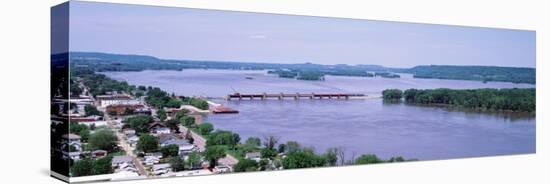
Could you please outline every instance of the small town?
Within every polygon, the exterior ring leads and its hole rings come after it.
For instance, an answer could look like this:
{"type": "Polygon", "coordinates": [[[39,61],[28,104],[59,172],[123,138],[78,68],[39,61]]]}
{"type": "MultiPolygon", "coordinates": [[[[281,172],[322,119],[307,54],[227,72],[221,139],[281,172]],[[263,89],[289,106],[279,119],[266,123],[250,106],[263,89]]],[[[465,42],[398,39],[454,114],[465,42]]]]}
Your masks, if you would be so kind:
{"type": "MultiPolygon", "coordinates": [[[[89,89],[81,82],[77,88],[82,90],[78,96],[73,95],[69,100],[54,99],[53,104],[59,104],[59,109],[64,109],[63,105],[69,104],[70,108],[66,116],[70,117],[69,133],[62,136],[62,146],[63,158],[74,162],[70,172],[74,180],[78,181],[80,176],[83,181],[98,180],[119,180],[162,177],[205,175],[232,172],[234,167],[239,161],[234,156],[225,153],[223,149],[215,149],[209,150],[206,146],[207,140],[204,136],[214,133],[212,124],[204,122],[202,117],[209,113],[237,113],[239,112],[216,103],[193,97],[190,104],[181,105],[182,97],[171,96],[169,107],[157,108],[147,103],[145,96],[137,97],[118,91],[108,92],[104,95],[98,95],[94,97],[89,93],[89,89]],[[98,171],[94,171],[96,164],[103,162],[105,158],[110,159],[108,166],[104,166],[98,171]]],[[[260,161],[260,152],[250,152],[245,154],[245,159],[260,161]]],[[[221,143],[230,146],[235,146],[235,140],[226,141],[223,134],[230,132],[218,132],[221,143]]],[[[163,92],[156,88],[149,88],[148,91],[163,92]]],[[[237,134],[236,143],[240,139],[237,134]]],[[[229,135],[229,139],[236,136],[229,135]]],[[[256,146],[260,146],[258,141],[256,146]]]]}

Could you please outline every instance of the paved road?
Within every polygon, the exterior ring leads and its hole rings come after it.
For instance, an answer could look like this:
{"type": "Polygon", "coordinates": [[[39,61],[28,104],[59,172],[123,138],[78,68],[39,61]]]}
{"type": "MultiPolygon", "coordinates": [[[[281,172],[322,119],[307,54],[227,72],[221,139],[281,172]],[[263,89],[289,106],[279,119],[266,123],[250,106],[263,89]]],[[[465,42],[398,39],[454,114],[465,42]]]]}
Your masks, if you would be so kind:
{"type": "Polygon", "coordinates": [[[149,176],[145,168],[142,163],[133,152],[133,150],[131,146],[125,141],[124,140],[124,135],[120,132],[115,129],[113,123],[113,121],[111,121],[110,117],[108,117],[107,113],[105,113],[105,117],[107,118],[109,128],[114,131],[119,141],[119,144],[126,153],[128,156],[132,157],[132,158],[134,165],[137,169],[140,176],[145,176],[149,177],[149,176]]]}
{"type": "MultiPolygon", "coordinates": [[[[194,140],[193,144],[196,145],[200,152],[201,152],[205,151],[206,143],[206,139],[196,133],[192,131],[191,130],[191,134],[194,140]]],[[[184,126],[180,125],[178,125],[182,136],[185,137],[188,129],[184,126]]]]}

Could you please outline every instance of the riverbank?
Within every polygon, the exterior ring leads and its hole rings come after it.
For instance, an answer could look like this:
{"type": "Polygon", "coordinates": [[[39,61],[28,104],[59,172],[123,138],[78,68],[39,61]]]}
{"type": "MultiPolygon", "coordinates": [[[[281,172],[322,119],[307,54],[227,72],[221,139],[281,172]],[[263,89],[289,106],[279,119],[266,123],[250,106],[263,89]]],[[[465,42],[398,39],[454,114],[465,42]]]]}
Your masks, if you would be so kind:
{"type": "MultiPolygon", "coordinates": [[[[453,111],[448,109],[401,104],[385,104],[380,98],[364,100],[259,100],[227,101],[216,98],[211,101],[239,110],[239,114],[224,114],[210,115],[204,120],[211,123],[217,128],[238,132],[243,140],[252,137],[261,137],[272,134],[281,137],[281,142],[296,140],[305,146],[314,147],[320,154],[330,147],[343,146],[348,157],[362,153],[375,153],[382,158],[389,158],[396,155],[423,160],[443,159],[510,154],[518,154],[533,153],[535,149],[535,119],[503,114],[477,113],[469,113],[462,111],[453,111]]],[[[383,89],[392,88],[406,89],[413,88],[466,88],[470,89],[485,88],[512,88],[533,87],[533,85],[493,82],[485,84],[480,82],[469,81],[427,79],[417,79],[407,76],[397,79],[328,76],[324,82],[289,80],[252,71],[201,70],[188,69],[181,71],[109,72],[105,74],[114,79],[145,86],[153,85],[177,94],[194,94],[198,96],[224,96],[235,92],[231,88],[239,92],[256,92],[260,93],[268,91],[287,92],[313,92],[320,91],[329,92],[364,93],[370,96],[379,95],[383,89]],[[254,74],[254,80],[245,79],[254,74]]]]}

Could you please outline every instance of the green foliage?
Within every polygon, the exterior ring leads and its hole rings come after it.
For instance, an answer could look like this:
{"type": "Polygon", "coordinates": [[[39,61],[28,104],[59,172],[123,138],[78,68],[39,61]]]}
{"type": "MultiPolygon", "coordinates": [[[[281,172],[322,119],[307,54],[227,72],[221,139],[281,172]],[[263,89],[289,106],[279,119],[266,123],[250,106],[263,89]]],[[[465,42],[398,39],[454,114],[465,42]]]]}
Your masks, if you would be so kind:
{"type": "Polygon", "coordinates": [[[159,141],[158,138],[148,134],[144,134],[142,135],[141,135],[139,140],[137,144],[137,149],[146,153],[151,152],[158,150],[159,141]]]}
{"type": "Polygon", "coordinates": [[[182,118],[187,116],[187,115],[190,111],[186,109],[181,109],[180,111],[175,114],[174,119],[182,121],[181,120],[182,118]]]}
{"type": "Polygon", "coordinates": [[[146,115],[137,115],[139,116],[130,117],[126,120],[126,124],[133,129],[138,133],[142,134],[143,133],[147,133],[149,130],[148,131],[149,125],[152,121],[153,123],[153,117],[146,115]]]}
{"type": "Polygon", "coordinates": [[[298,142],[294,141],[288,141],[286,145],[287,145],[287,153],[291,153],[299,151],[303,150],[302,149],[301,145],[298,142]]]}
{"type": "Polygon", "coordinates": [[[271,149],[265,148],[261,150],[260,153],[262,158],[267,158],[271,159],[275,157],[277,155],[277,151],[275,149],[271,149]]]}
{"type": "Polygon", "coordinates": [[[210,167],[212,168],[216,166],[217,164],[217,160],[226,156],[226,151],[224,147],[220,146],[208,146],[205,151],[205,157],[210,163],[210,167]]]}
{"type": "Polygon", "coordinates": [[[183,98],[183,103],[186,104],[191,105],[198,108],[203,110],[207,110],[209,109],[209,105],[208,105],[207,101],[199,98],[190,97],[187,97],[183,98]]]}
{"type": "Polygon", "coordinates": [[[158,110],[157,111],[157,117],[162,121],[163,121],[167,119],[167,115],[165,110],[164,109],[160,109],[158,110]]]}
{"type": "Polygon", "coordinates": [[[177,157],[179,154],[179,147],[176,145],[168,145],[161,148],[160,151],[163,155],[163,157],[177,157]]]}
{"type": "Polygon", "coordinates": [[[179,126],[177,126],[181,123],[180,122],[174,119],[171,119],[165,122],[165,123],[167,127],[173,130],[177,133],[179,132],[179,126]]]}
{"type": "Polygon", "coordinates": [[[498,110],[524,112],[534,112],[536,109],[536,91],[534,88],[526,89],[478,89],[456,90],[441,88],[439,89],[430,89],[426,90],[410,89],[406,90],[404,94],[406,102],[421,104],[441,104],[450,105],[454,107],[487,110],[498,110]]]}
{"type": "Polygon", "coordinates": [[[274,150],[275,146],[278,142],[279,138],[274,136],[265,136],[264,139],[263,143],[264,143],[265,148],[272,150],[274,150]]]}
{"type": "Polygon", "coordinates": [[[367,155],[362,155],[353,162],[356,164],[370,164],[381,163],[384,161],[380,159],[375,155],[373,154],[365,154],[367,155]]]}
{"type": "Polygon", "coordinates": [[[403,162],[408,161],[403,158],[404,157],[399,156],[397,157],[392,157],[386,162],[403,162]]]}
{"type": "Polygon", "coordinates": [[[392,101],[401,100],[402,96],[403,96],[403,92],[401,90],[397,89],[387,89],[382,92],[383,98],[384,100],[388,100],[392,101]]]}
{"type": "Polygon", "coordinates": [[[186,165],[185,161],[181,158],[177,156],[176,157],[172,157],[170,160],[170,166],[171,164],[172,171],[176,172],[185,170],[185,165],[186,165]]]}
{"type": "Polygon", "coordinates": [[[84,142],[88,142],[90,135],[90,130],[88,129],[85,129],[81,130],[81,131],[77,133],[81,138],[81,141],[84,142]]]}
{"type": "Polygon", "coordinates": [[[83,91],[78,85],[74,84],[71,81],[70,88],[70,92],[72,96],[77,96],[81,95],[83,91]]]}
{"type": "Polygon", "coordinates": [[[80,160],[75,162],[71,168],[71,173],[73,177],[94,175],[92,174],[94,173],[93,171],[94,161],[90,159],[82,159],[80,160]]]}
{"type": "Polygon", "coordinates": [[[171,98],[165,105],[166,107],[171,108],[178,108],[184,103],[180,100],[175,98],[171,98]]]}
{"type": "Polygon", "coordinates": [[[322,156],[324,157],[326,161],[329,166],[335,166],[337,164],[338,158],[338,152],[339,150],[335,148],[331,148],[326,151],[326,153],[322,156]]]}
{"type": "Polygon", "coordinates": [[[89,128],[87,127],[89,126],[82,124],[74,123],[70,123],[69,128],[70,133],[77,134],[81,131],[89,128]]]}
{"type": "Polygon", "coordinates": [[[90,131],[87,125],[75,123],[71,123],[69,126],[69,129],[70,133],[76,134],[80,136],[81,136],[81,141],[86,142],[88,141],[90,135],[90,131]]]}
{"type": "Polygon", "coordinates": [[[200,154],[196,152],[193,152],[189,154],[187,159],[187,163],[189,166],[189,168],[193,168],[200,167],[201,161],[201,156],[200,154]]]}
{"type": "Polygon", "coordinates": [[[194,127],[196,126],[195,122],[195,118],[193,117],[186,116],[182,116],[179,120],[183,125],[183,126],[190,127],[194,127]]]}
{"type": "Polygon", "coordinates": [[[123,92],[127,93],[131,93],[132,89],[135,88],[124,81],[120,82],[109,78],[102,74],[97,74],[93,72],[93,70],[86,69],[82,69],[77,67],[72,67],[71,74],[70,72],[71,77],[78,77],[82,78],[83,84],[89,88],[89,92],[94,96],[107,94],[105,93],[110,92],[114,92],[112,91],[123,93],[123,92]]]}
{"type": "Polygon", "coordinates": [[[377,76],[385,78],[400,78],[400,75],[387,72],[376,72],[375,71],[374,76],[377,76]]]}
{"type": "Polygon", "coordinates": [[[198,126],[200,133],[200,134],[204,135],[208,135],[209,134],[214,130],[214,126],[210,123],[208,123],[204,122],[206,123],[202,123],[198,126]]]}
{"type": "Polygon", "coordinates": [[[260,171],[264,171],[268,169],[269,165],[269,160],[267,159],[262,159],[258,162],[259,168],[260,171]]]}
{"type": "Polygon", "coordinates": [[[322,72],[318,71],[300,71],[297,76],[296,79],[301,80],[321,81],[323,81],[325,80],[324,75],[322,72]]]}
{"type": "Polygon", "coordinates": [[[165,105],[169,100],[170,102],[171,98],[168,94],[168,93],[164,91],[157,87],[156,87],[148,90],[146,94],[147,96],[145,99],[146,102],[151,105],[157,108],[161,109],[167,105],[165,105]]]}
{"type": "Polygon", "coordinates": [[[278,149],[277,149],[279,153],[283,153],[286,152],[287,148],[287,145],[285,144],[279,144],[278,147],[278,149]]]}
{"type": "MultiPolygon", "coordinates": [[[[397,73],[404,72],[413,74],[417,78],[430,78],[462,80],[495,81],[536,84],[535,68],[500,67],[490,66],[440,66],[436,65],[422,66],[418,66],[408,69],[392,68],[388,68],[376,65],[323,65],[307,63],[303,64],[280,64],[258,63],[229,62],[209,61],[172,60],[168,61],[148,56],[122,55],[99,53],[71,52],[71,68],[79,68],[75,65],[87,65],[93,71],[131,71],[154,70],[180,70],[188,68],[238,69],[265,70],[269,70],[268,73],[275,74],[285,78],[296,78],[301,75],[303,80],[319,80],[323,75],[373,77],[373,73],[368,73],[367,71],[378,73],[381,77],[400,77],[397,75],[391,74],[388,72],[397,73]]],[[[126,89],[125,86],[116,87],[108,86],[115,89],[126,89]]]]}
{"type": "Polygon", "coordinates": [[[93,116],[91,115],[103,116],[103,112],[99,111],[95,106],[91,105],[85,105],[85,108],[84,108],[86,116],[93,116]]]}
{"type": "Polygon", "coordinates": [[[518,83],[523,83],[536,84],[536,72],[535,68],[504,67],[488,66],[456,66],[434,65],[430,65],[428,66],[417,66],[405,71],[414,74],[414,78],[429,78],[444,79],[467,80],[474,80],[486,82],[491,81],[511,82],[518,83]]]}
{"type": "Polygon", "coordinates": [[[93,171],[94,175],[107,174],[113,173],[112,162],[112,158],[111,156],[108,156],[95,160],[93,166],[93,171]]]}
{"type": "Polygon", "coordinates": [[[84,176],[95,175],[108,174],[113,173],[112,164],[111,159],[112,161],[112,157],[108,156],[100,159],[96,160],[95,161],[87,158],[75,162],[71,168],[71,173],[73,177],[84,176]]]}
{"type": "Polygon", "coordinates": [[[247,159],[242,159],[233,167],[233,171],[236,172],[244,172],[257,171],[258,169],[258,164],[256,161],[247,159]]]}
{"type": "Polygon", "coordinates": [[[143,91],[138,91],[134,93],[134,96],[137,98],[139,98],[145,95],[143,91]]]}
{"type": "Polygon", "coordinates": [[[210,133],[209,137],[210,137],[207,141],[207,145],[213,145],[211,146],[218,145],[227,145],[231,147],[232,148],[239,143],[240,139],[240,138],[239,134],[234,133],[230,131],[221,130],[217,130],[211,133],[210,133]]]}
{"type": "Polygon", "coordinates": [[[246,145],[257,147],[261,146],[261,142],[260,138],[256,137],[249,137],[245,142],[246,145]]]}
{"type": "Polygon", "coordinates": [[[115,149],[117,145],[118,139],[115,134],[111,130],[107,129],[99,129],[101,130],[97,130],[94,134],[90,135],[89,142],[90,146],[91,144],[93,148],[109,151],[111,151],[115,149]]]}
{"type": "Polygon", "coordinates": [[[306,168],[317,167],[321,167],[325,165],[326,161],[324,157],[316,155],[314,153],[307,151],[297,151],[290,153],[283,159],[282,164],[285,169],[306,168]]]}

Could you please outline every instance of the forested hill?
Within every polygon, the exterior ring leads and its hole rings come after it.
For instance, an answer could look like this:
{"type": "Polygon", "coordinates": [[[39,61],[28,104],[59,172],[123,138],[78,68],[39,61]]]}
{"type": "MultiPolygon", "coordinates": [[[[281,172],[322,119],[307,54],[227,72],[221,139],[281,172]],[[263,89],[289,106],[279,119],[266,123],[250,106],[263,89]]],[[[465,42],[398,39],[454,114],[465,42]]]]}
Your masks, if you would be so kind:
{"type": "Polygon", "coordinates": [[[219,69],[260,70],[269,70],[275,73],[283,71],[283,73],[292,73],[300,77],[315,76],[314,78],[321,78],[325,75],[372,77],[376,72],[381,73],[385,73],[394,76],[392,73],[411,73],[417,78],[431,78],[444,79],[488,81],[497,81],[535,84],[535,68],[529,68],[500,67],[490,66],[448,66],[440,65],[418,66],[411,68],[390,68],[377,65],[348,65],[344,64],[330,65],[325,65],[309,63],[293,64],[264,63],[254,62],[224,61],[175,60],[161,59],[155,57],[142,55],[132,55],[114,54],[91,52],[70,52],[71,67],[80,68],[87,68],[94,71],[131,71],[154,70],[180,70],[190,68],[219,69]]]}
{"type": "Polygon", "coordinates": [[[469,80],[475,80],[487,82],[490,81],[494,81],[535,84],[536,82],[536,70],[533,68],[507,67],[485,66],[460,66],[438,65],[430,65],[428,66],[424,65],[422,66],[417,66],[407,70],[405,72],[413,74],[415,78],[429,78],[446,79],[469,80]]]}

